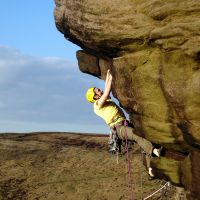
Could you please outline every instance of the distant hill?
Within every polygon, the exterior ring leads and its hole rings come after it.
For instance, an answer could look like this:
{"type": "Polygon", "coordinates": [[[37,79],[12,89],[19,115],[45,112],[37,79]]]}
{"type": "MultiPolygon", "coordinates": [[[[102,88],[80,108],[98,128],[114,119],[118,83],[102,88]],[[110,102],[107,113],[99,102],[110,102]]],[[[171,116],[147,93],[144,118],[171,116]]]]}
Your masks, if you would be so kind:
{"type": "MultiPolygon", "coordinates": [[[[63,133],[31,133],[29,134],[0,134],[0,200],[41,200],[45,199],[52,200],[127,200],[130,196],[130,189],[128,188],[126,155],[119,155],[119,164],[117,164],[117,157],[108,153],[107,136],[103,135],[63,133]]],[[[130,153],[132,165],[132,172],[133,188],[135,199],[141,199],[141,177],[143,180],[143,197],[147,196],[164,184],[164,182],[159,180],[148,180],[148,176],[145,168],[142,164],[141,156],[136,146],[130,153]]],[[[174,193],[175,189],[171,187],[170,191],[166,191],[162,199],[174,199],[174,193]]],[[[159,193],[152,199],[161,199],[161,193],[159,193]]]]}

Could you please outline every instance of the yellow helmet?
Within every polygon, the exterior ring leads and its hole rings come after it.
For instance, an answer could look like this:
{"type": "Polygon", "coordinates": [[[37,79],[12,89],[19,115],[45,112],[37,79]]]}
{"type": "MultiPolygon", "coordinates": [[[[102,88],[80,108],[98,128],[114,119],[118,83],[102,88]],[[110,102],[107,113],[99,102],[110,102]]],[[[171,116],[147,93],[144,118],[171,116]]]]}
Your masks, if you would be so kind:
{"type": "Polygon", "coordinates": [[[92,87],[88,89],[86,93],[86,98],[88,102],[94,103],[95,102],[94,97],[95,96],[94,87],[92,87]]]}

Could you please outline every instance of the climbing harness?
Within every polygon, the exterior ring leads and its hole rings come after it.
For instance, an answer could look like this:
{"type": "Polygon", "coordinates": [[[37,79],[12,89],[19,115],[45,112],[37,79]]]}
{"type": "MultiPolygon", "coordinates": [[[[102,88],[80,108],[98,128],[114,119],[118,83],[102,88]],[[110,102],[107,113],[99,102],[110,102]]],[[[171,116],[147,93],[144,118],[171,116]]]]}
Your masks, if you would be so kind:
{"type": "MultiPolygon", "coordinates": [[[[126,120],[124,120],[120,122],[120,124],[110,127],[110,134],[108,142],[109,146],[110,146],[109,151],[110,153],[115,154],[118,152],[119,153],[121,152],[122,140],[118,137],[116,129],[117,126],[124,126],[126,127],[130,125],[127,123],[130,123],[126,120]]],[[[128,142],[128,147],[129,145],[129,140],[128,142]]]]}
{"type": "Polygon", "coordinates": [[[109,152],[112,154],[114,154],[120,151],[119,143],[119,139],[116,133],[116,130],[113,128],[111,128],[110,131],[110,137],[108,143],[110,147],[109,152]]]}

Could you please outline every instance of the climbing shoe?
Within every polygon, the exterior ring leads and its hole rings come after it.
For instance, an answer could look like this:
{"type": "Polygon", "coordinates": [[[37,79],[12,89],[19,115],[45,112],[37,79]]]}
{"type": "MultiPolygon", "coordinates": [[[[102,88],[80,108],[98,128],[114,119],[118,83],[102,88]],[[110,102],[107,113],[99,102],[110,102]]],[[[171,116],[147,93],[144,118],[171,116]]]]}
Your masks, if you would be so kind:
{"type": "Polygon", "coordinates": [[[150,166],[148,169],[148,173],[150,177],[154,177],[154,175],[152,171],[152,168],[150,166]]]}
{"type": "Polygon", "coordinates": [[[154,148],[152,153],[154,153],[152,154],[158,157],[160,157],[162,149],[162,147],[158,149],[156,148],[154,148]]]}

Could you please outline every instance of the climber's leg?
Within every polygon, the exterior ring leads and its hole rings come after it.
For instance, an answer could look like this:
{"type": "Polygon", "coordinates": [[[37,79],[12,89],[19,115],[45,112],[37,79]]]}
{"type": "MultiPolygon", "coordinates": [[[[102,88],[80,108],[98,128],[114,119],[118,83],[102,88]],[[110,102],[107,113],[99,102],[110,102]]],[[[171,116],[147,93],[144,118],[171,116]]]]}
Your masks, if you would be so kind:
{"type": "Polygon", "coordinates": [[[132,140],[136,142],[147,154],[151,155],[153,150],[153,146],[151,142],[146,139],[139,136],[134,133],[134,129],[130,127],[124,126],[119,126],[117,127],[116,128],[118,137],[123,140],[127,139],[126,138],[126,134],[127,134],[127,138],[128,140],[132,140]]]}

